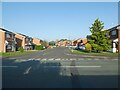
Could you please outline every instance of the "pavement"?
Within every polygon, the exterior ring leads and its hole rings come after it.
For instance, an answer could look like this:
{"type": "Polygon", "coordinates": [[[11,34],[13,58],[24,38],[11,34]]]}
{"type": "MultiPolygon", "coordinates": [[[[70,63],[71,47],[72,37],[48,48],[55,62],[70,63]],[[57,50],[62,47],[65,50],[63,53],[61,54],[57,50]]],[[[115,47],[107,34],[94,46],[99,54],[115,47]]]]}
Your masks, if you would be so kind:
{"type": "Polygon", "coordinates": [[[71,53],[69,48],[63,47],[56,47],[58,48],[49,49],[42,51],[35,52],[30,54],[29,55],[6,58],[2,59],[2,66],[0,66],[1,69],[2,67],[2,84],[3,88],[118,88],[118,59],[116,58],[102,57],[104,58],[94,57],[91,56],[91,58],[84,55],[76,55],[71,53]]]}

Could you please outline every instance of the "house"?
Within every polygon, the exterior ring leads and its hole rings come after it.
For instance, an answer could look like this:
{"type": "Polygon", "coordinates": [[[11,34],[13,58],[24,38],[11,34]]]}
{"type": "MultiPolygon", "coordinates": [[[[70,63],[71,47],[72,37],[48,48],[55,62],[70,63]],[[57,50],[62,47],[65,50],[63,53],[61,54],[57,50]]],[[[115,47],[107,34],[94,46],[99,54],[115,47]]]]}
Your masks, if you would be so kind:
{"type": "Polygon", "coordinates": [[[87,38],[79,38],[79,39],[72,41],[72,46],[77,46],[78,47],[86,44],[87,42],[87,38]]]}
{"type": "Polygon", "coordinates": [[[16,49],[17,51],[19,47],[23,47],[24,50],[33,50],[35,45],[32,43],[33,41],[32,37],[30,37],[20,33],[16,33],[15,38],[16,36],[17,47],[16,45],[16,49]]]}
{"type": "Polygon", "coordinates": [[[15,33],[16,42],[17,42],[16,49],[17,51],[19,47],[23,47],[25,50],[25,36],[21,34],[15,33]]]}
{"type": "MultiPolygon", "coordinates": [[[[116,26],[111,28],[107,30],[108,33],[106,34],[110,36],[110,38],[108,39],[112,40],[112,46],[111,44],[112,48],[112,52],[115,53],[116,52],[120,52],[120,25],[118,25],[116,26]]],[[[87,35],[87,39],[90,39],[90,35],[87,35]]]]}
{"type": "Polygon", "coordinates": [[[74,40],[72,42],[72,46],[78,46],[78,44],[82,39],[83,38],[78,38],[80,39],[74,40]]]}
{"type": "Polygon", "coordinates": [[[15,34],[12,32],[2,28],[0,28],[0,52],[12,52],[16,51],[16,46],[17,42],[16,44],[15,34]]]}
{"type": "Polygon", "coordinates": [[[65,47],[71,45],[71,41],[66,39],[62,39],[56,42],[56,46],[60,46],[65,47]]]}
{"type": "Polygon", "coordinates": [[[33,41],[32,39],[33,44],[37,45],[41,45],[42,42],[43,41],[37,38],[34,38],[33,36],[33,41]]]}
{"type": "Polygon", "coordinates": [[[116,26],[111,28],[107,30],[109,35],[110,35],[110,40],[112,40],[112,52],[120,52],[120,25],[118,25],[116,26]]]}
{"type": "Polygon", "coordinates": [[[72,42],[72,46],[77,46],[77,40],[73,40],[72,42]]]}
{"type": "Polygon", "coordinates": [[[33,42],[32,39],[33,41],[32,37],[26,36],[25,41],[25,50],[33,50],[35,45],[36,44],[31,43],[33,42]]]}

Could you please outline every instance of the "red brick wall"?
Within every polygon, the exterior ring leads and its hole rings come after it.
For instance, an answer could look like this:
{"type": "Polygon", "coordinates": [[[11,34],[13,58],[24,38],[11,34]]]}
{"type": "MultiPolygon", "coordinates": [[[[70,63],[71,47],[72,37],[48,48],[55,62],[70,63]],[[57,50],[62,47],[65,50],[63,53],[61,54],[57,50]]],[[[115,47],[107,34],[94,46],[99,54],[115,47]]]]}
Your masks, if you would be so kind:
{"type": "Polygon", "coordinates": [[[116,29],[118,29],[118,52],[120,52],[120,27],[116,29]]]}

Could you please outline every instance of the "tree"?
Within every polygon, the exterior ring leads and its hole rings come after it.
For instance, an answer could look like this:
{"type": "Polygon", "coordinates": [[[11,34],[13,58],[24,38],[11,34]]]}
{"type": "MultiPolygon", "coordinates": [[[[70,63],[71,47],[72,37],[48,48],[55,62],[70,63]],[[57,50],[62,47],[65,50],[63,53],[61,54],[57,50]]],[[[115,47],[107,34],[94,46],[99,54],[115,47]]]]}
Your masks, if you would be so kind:
{"type": "Polygon", "coordinates": [[[44,40],[44,41],[41,42],[41,45],[46,48],[48,46],[48,42],[44,40]]]}
{"type": "Polygon", "coordinates": [[[55,45],[55,41],[51,41],[50,40],[49,45],[54,46],[55,45]]]}
{"type": "Polygon", "coordinates": [[[67,41],[67,39],[60,39],[62,40],[58,40],[61,41],[67,41]]]}
{"type": "Polygon", "coordinates": [[[24,51],[23,47],[19,47],[18,50],[18,51],[23,52],[24,52],[24,51]]]}
{"type": "Polygon", "coordinates": [[[111,45],[111,40],[109,40],[110,36],[106,34],[108,33],[107,30],[103,30],[104,26],[104,23],[98,19],[96,19],[94,23],[93,25],[92,23],[92,27],[91,25],[90,30],[92,34],[90,35],[90,39],[88,41],[91,45],[92,46],[92,50],[97,51],[95,52],[105,51],[109,50],[111,48],[110,43],[111,45]]]}
{"type": "Polygon", "coordinates": [[[35,50],[43,50],[44,49],[42,45],[36,45],[35,48],[35,50]]]}

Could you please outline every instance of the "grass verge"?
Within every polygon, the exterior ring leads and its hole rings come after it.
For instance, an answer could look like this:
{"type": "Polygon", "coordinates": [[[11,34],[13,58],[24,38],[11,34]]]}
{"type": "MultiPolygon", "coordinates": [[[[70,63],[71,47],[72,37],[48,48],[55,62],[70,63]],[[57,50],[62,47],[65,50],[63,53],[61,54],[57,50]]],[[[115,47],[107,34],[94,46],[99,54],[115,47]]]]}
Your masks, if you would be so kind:
{"type": "Polygon", "coordinates": [[[0,55],[4,56],[2,57],[7,57],[18,56],[25,55],[29,54],[33,52],[38,52],[36,51],[27,51],[21,52],[17,51],[15,52],[7,52],[3,53],[5,52],[0,52],[0,55]]]}
{"type": "Polygon", "coordinates": [[[108,52],[102,52],[98,53],[92,52],[86,52],[78,50],[71,50],[72,53],[76,54],[87,55],[91,55],[104,56],[116,56],[120,55],[120,53],[116,53],[108,52]]]}

